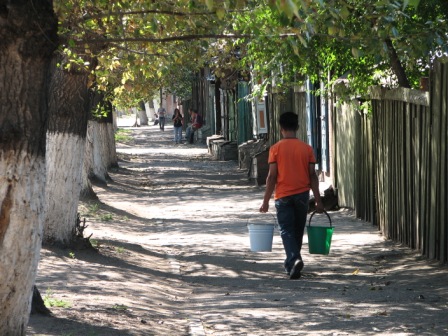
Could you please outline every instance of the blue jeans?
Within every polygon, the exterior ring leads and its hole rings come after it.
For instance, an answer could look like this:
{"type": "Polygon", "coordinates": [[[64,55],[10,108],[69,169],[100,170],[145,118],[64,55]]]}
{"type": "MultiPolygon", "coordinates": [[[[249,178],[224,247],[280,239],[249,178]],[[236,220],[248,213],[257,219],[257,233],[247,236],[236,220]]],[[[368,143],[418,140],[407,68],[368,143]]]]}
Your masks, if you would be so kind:
{"type": "Polygon", "coordinates": [[[286,256],[284,263],[285,270],[289,273],[294,263],[297,259],[301,259],[301,251],[305,226],[306,222],[308,207],[309,195],[309,191],[298,194],[292,195],[275,200],[275,205],[277,212],[277,218],[280,232],[286,256]]]}
{"type": "Polygon", "coordinates": [[[176,127],[175,125],[174,130],[174,140],[175,142],[179,142],[179,144],[182,140],[182,126],[176,127]]]}
{"type": "Polygon", "coordinates": [[[165,122],[165,117],[159,117],[159,126],[161,130],[164,130],[165,122]]]}
{"type": "Polygon", "coordinates": [[[186,132],[186,139],[189,143],[193,143],[194,141],[194,134],[195,130],[191,125],[187,127],[186,132]]]}

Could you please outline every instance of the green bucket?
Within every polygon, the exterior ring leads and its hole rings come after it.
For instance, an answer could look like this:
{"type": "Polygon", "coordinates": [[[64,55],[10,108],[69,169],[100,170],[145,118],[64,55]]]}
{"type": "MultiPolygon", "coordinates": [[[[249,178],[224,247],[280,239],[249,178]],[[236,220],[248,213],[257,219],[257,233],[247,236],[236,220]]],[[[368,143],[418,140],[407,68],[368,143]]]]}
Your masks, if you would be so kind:
{"type": "Polygon", "coordinates": [[[310,254],[317,254],[328,255],[330,251],[332,237],[334,228],[333,229],[331,219],[327,212],[323,211],[327,216],[329,220],[330,226],[311,226],[311,220],[316,212],[313,212],[310,216],[307,228],[308,241],[309,251],[310,254]]]}

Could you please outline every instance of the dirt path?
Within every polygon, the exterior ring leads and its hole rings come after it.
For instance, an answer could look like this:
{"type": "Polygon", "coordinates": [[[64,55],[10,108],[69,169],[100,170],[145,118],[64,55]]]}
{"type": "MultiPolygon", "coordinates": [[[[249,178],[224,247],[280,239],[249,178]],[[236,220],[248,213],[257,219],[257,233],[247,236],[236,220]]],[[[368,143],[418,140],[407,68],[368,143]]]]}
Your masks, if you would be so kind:
{"type": "Polygon", "coordinates": [[[245,172],[238,170],[236,162],[211,162],[204,145],[175,145],[172,141],[172,129],[169,125],[163,133],[155,126],[132,129],[135,141],[129,145],[119,144],[120,168],[110,174],[113,180],[107,187],[96,187],[100,202],[82,203],[79,210],[89,226],[86,231],[98,245],[99,253],[43,248],[37,283],[42,295],[65,307],[53,307],[54,318],[31,316],[28,335],[160,335],[167,336],[190,335],[258,335],[447,335],[448,281],[447,268],[422,260],[412,251],[383,240],[371,225],[355,219],[351,211],[345,210],[331,213],[335,228],[330,256],[309,255],[305,244],[304,258],[305,266],[302,279],[294,281],[288,280],[282,269],[283,251],[280,238],[276,232],[272,253],[255,253],[250,251],[247,222],[273,222],[272,215],[256,213],[264,190],[248,183],[245,172]]]}

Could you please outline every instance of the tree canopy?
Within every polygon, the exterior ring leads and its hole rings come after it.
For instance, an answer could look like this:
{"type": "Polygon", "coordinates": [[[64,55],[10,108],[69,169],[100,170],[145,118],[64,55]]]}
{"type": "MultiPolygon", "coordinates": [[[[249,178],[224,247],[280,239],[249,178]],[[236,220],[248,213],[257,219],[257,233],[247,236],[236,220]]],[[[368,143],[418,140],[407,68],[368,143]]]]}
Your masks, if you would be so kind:
{"type": "Polygon", "coordinates": [[[93,81],[98,88],[125,102],[133,102],[149,96],[162,87],[180,96],[187,95],[194,73],[206,64],[214,68],[217,76],[226,74],[226,68],[241,71],[251,70],[262,79],[278,78],[276,84],[297,82],[306,76],[314,80],[325,78],[336,79],[343,76],[351,81],[354,92],[364,92],[367,86],[378,82],[382,76],[394,75],[396,85],[417,87],[420,76],[427,74],[432,55],[447,50],[446,22],[448,13],[448,3],[443,0],[402,0],[398,1],[342,0],[321,1],[301,0],[206,0],[152,1],[148,0],[94,1],[56,1],[55,8],[60,24],[61,51],[69,57],[66,66],[86,64],[86,60],[95,59],[97,63],[91,68],[93,81]]]}

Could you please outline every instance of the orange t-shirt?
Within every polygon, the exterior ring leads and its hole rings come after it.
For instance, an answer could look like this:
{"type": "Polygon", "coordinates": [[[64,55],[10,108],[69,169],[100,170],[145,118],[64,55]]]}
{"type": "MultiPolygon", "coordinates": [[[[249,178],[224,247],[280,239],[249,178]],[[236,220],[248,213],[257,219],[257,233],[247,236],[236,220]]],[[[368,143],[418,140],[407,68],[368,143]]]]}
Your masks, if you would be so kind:
{"type": "Polygon", "coordinates": [[[305,192],[311,189],[311,183],[309,173],[309,164],[314,164],[316,161],[312,147],[307,144],[306,143],[295,138],[288,139],[282,139],[270,148],[268,164],[276,163],[278,172],[274,198],[276,199],[300,193],[305,192]]]}

